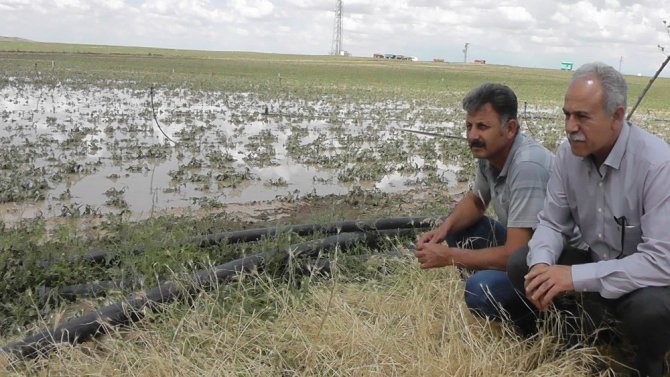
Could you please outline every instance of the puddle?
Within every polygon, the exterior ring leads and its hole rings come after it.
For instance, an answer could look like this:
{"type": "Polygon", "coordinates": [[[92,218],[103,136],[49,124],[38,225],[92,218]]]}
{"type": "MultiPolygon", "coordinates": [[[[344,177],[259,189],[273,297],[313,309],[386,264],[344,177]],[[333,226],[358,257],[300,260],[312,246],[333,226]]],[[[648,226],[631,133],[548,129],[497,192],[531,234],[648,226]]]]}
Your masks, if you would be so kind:
{"type": "Polygon", "coordinates": [[[6,224],[25,218],[67,216],[86,211],[104,214],[122,211],[143,212],[175,208],[195,208],[270,200],[289,196],[343,194],[357,187],[373,187],[384,192],[397,192],[417,187],[425,178],[438,179],[444,185],[455,185],[458,165],[445,164],[442,144],[450,141],[402,132],[398,128],[410,128],[462,136],[461,122],[448,121],[449,117],[460,117],[455,111],[392,101],[378,103],[344,104],[336,98],[313,100],[267,101],[252,93],[191,92],[183,89],[155,90],[152,109],[150,91],[65,85],[41,86],[10,82],[0,89],[0,154],[3,161],[0,172],[3,180],[0,209],[6,224]],[[428,165],[436,172],[430,178],[421,170],[428,165]],[[423,150],[422,157],[414,155],[419,148],[423,150]],[[436,118],[446,119],[441,122],[430,121],[436,118]]]}

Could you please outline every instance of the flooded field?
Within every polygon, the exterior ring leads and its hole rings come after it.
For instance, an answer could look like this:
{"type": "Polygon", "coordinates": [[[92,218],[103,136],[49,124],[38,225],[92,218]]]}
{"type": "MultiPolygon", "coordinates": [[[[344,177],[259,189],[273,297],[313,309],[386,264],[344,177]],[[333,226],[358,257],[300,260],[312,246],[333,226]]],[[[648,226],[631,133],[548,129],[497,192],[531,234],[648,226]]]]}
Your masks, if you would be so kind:
{"type": "Polygon", "coordinates": [[[289,200],[308,195],[342,194],[358,188],[395,192],[422,185],[428,181],[451,185],[456,183],[462,157],[469,159],[464,141],[408,133],[400,128],[410,128],[463,137],[462,121],[452,120],[455,110],[421,107],[408,103],[390,101],[370,104],[344,104],[326,99],[264,102],[254,93],[197,92],[186,90],[143,90],[90,87],[79,89],[57,84],[50,87],[27,84],[8,85],[0,89],[0,144],[3,178],[0,195],[5,221],[34,217],[72,216],[127,211],[141,214],[163,209],[213,207],[281,198],[289,200]],[[443,118],[441,123],[426,118],[443,118]]]}
{"type": "MultiPolygon", "coordinates": [[[[229,205],[262,201],[294,201],[304,197],[363,192],[393,193],[462,184],[470,178],[475,163],[465,142],[460,98],[477,84],[487,81],[508,83],[518,93],[522,130],[552,150],[563,140],[561,102],[569,73],[556,70],[538,70],[509,67],[381,62],[369,59],[343,59],[255,54],[149,50],[86,50],[86,46],[48,45],[54,52],[21,53],[18,43],[0,56],[0,209],[4,225],[35,217],[73,217],[125,213],[137,218],[150,217],[155,211],[225,208],[229,205]],[[452,137],[433,137],[402,131],[408,128],[452,137]]],[[[633,121],[662,136],[668,135],[667,90],[670,80],[658,80],[633,121]]],[[[645,85],[644,78],[630,77],[630,104],[645,85]]]]}

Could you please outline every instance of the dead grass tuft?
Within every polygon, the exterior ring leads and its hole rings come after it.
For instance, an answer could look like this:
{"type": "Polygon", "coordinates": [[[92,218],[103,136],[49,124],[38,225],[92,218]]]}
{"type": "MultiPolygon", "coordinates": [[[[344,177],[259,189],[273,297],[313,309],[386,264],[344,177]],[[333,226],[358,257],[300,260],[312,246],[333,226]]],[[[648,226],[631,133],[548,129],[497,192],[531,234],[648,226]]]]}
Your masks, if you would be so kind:
{"type": "Polygon", "coordinates": [[[415,264],[394,260],[393,274],[358,280],[336,273],[334,279],[318,281],[303,280],[299,289],[293,284],[277,283],[262,276],[234,285],[223,287],[212,293],[202,293],[191,305],[175,304],[162,313],[150,315],[143,321],[92,342],[75,347],[63,346],[48,359],[20,362],[0,358],[0,366],[13,375],[105,376],[116,375],[149,376],[226,376],[255,375],[292,376],[299,375],[332,376],[509,376],[517,375],[542,376],[568,375],[573,376],[608,375],[607,359],[594,348],[575,349],[564,352],[554,338],[543,334],[530,339],[519,339],[508,326],[472,317],[462,301],[462,284],[455,270],[420,271],[415,264]]]}

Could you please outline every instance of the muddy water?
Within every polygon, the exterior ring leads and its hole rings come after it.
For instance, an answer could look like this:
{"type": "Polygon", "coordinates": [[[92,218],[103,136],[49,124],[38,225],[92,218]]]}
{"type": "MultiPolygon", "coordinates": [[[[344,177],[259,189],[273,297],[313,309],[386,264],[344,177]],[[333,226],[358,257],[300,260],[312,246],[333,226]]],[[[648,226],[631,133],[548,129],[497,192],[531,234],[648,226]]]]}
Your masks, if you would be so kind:
{"type": "MultiPolygon", "coordinates": [[[[411,136],[396,129],[409,126],[398,118],[412,118],[412,112],[428,111],[407,104],[390,102],[363,105],[331,103],[321,100],[264,102],[251,93],[227,94],[158,89],[152,97],[149,91],[92,87],[75,88],[59,85],[36,86],[22,84],[0,88],[0,158],[4,161],[0,172],[3,221],[12,222],[22,218],[62,216],[90,213],[117,213],[124,210],[140,213],[173,208],[192,208],[270,200],[280,197],[298,197],[308,194],[343,194],[358,186],[388,192],[397,192],[418,186],[427,176],[423,169],[429,166],[432,178],[454,186],[458,166],[442,160],[435,141],[425,136],[411,136]],[[416,156],[417,145],[422,143],[430,148],[434,142],[434,155],[416,156]],[[386,114],[391,121],[374,119],[377,114],[386,114]]],[[[424,124],[414,120],[410,127],[460,134],[462,130],[451,122],[424,124]]]]}

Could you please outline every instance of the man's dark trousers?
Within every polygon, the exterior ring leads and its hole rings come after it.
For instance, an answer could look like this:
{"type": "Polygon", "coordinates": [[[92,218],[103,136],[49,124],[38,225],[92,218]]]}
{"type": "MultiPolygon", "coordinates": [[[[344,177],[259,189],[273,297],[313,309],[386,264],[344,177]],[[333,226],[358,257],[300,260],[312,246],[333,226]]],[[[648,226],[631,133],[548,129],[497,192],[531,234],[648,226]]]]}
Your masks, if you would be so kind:
{"type": "MultiPolygon", "coordinates": [[[[590,294],[588,299],[596,299],[599,308],[619,321],[624,334],[634,347],[636,352],[635,366],[640,376],[661,376],[666,372],[665,361],[665,356],[670,347],[670,287],[648,287],[635,290],[616,299],[606,299],[597,294],[590,294]]],[[[508,259],[507,273],[512,284],[520,292],[525,292],[524,285],[524,277],[529,270],[526,260],[529,249],[526,245],[517,251],[508,259]]],[[[589,251],[566,247],[557,261],[558,265],[572,265],[592,262],[589,251]]]]}

